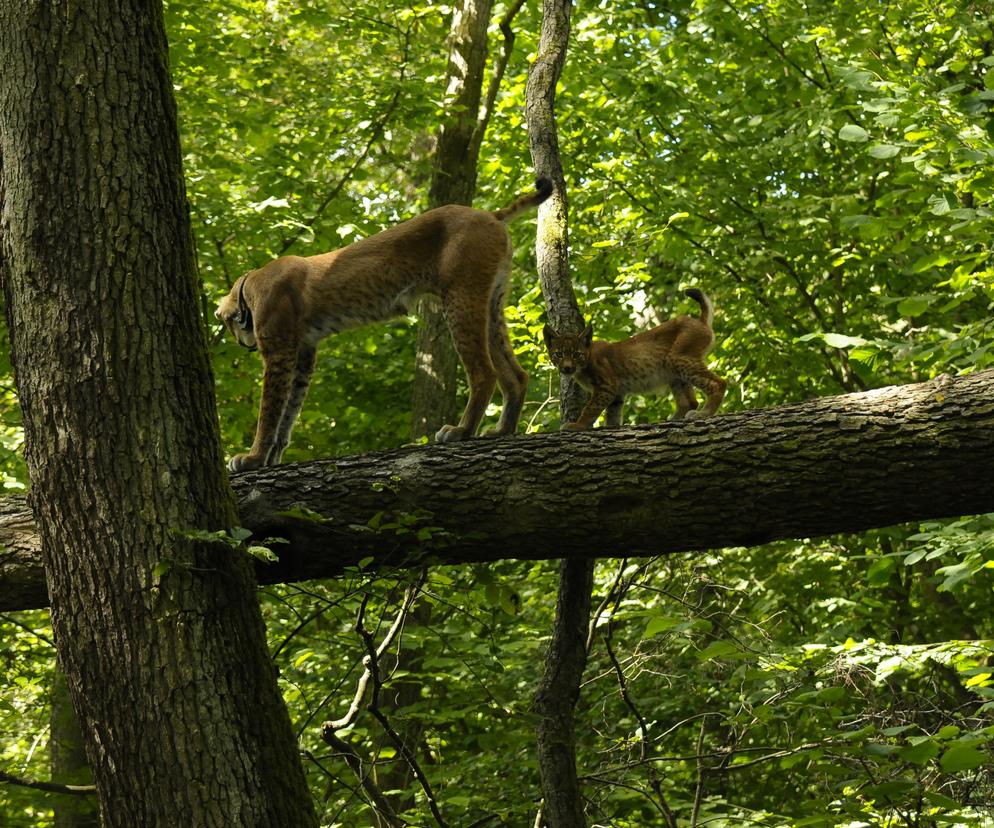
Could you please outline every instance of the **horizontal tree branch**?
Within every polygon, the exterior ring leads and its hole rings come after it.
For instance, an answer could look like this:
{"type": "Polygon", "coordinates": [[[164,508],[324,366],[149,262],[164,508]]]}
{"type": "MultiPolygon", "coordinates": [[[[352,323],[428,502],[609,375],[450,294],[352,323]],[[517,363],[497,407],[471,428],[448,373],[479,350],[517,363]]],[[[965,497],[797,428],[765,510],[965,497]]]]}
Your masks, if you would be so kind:
{"type": "MultiPolygon", "coordinates": [[[[727,414],[708,419],[580,433],[563,432],[411,448],[274,467],[233,476],[242,523],[259,538],[282,537],[289,542],[272,546],[280,562],[257,566],[262,584],[334,577],[359,564],[369,569],[430,563],[465,564],[506,558],[621,557],[755,545],[774,540],[853,532],[900,523],[994,511],[994,369],[965,376],[727,414]]],[[[0,610],[36,608],[47,604],[37,538],[24,498],[0,499],[0,610]]]]}

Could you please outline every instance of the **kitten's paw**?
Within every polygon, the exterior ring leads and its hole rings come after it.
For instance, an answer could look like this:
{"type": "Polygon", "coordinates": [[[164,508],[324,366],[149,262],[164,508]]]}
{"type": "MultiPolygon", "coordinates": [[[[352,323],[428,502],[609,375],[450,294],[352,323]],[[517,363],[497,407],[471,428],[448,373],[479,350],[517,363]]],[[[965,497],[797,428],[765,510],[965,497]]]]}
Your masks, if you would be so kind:
{"type": "Polygon", "coordinates": [[[565,431],[584,431],[588,429],[585,426],[578,422],[568,422],[561,425],[560,430],[565,431]]]}
{"type": "Polygon", "coordinates": [[[435,435],[435,439],[436,443],[456,442],[464,440],[468,438],[465,427],[450,425],[443,425],[435,435]]]}
{"type": "Polygon", "coordinates": [[[240,472],[260,468],[265,465],[265,458],[247,453],[234,455],[228,462],[228,470],[231,472],[240,472]]]}
{"type": "Polygon", "coordinates": [[[685,419],[689,420],[694,419],[704,419],[710,417],[711,413],[701,409],[694,409],[688,411],[685,416],[685,419]]]}

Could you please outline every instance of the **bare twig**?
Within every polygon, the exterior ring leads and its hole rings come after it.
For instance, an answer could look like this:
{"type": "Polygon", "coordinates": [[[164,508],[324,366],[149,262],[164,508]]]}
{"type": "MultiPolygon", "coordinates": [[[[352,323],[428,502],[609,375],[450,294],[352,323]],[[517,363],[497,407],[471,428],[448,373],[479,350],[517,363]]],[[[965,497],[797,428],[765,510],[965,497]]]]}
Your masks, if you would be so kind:
{"type": "MultiPolygon", "coordinates": [[[[420,579],[406,590],[403,603],[386,635],[378,646],[374,648],[375,657],[371,658],[368,654],[363,660],[365,669],[359,679],[352,703],[344,716],[336,720],[325,722],[322,731],[337,731],[350,726],[354,723],[366,694],[367,688],[378,660],[390,646],[403,627],[411,607],[424,579],[424,573],[420,579]]],[[[362,635],[365,631],[361,624],[368,601],[368,593],[363,599],[360,609],[357,627],[362,635]]]]}
{"type": "Polygon", "coordinates": [[[705,769],[702,752],[703,744],[707,726],[708,718],[704,717],[701,722],[697,743],[697,780],[695,788],[693,804],[690,823],[691,828],[697,827],[700,808],[703,797],[704,787],[705,769]]]}
{"type": "Polygon", "coordinates": [[[0,614],[0,621],[11,624],[20,628],[32,635],[40,641],[55,649],[54,641],[48,637],[40,633],[33,627],[19,620],[14,616],[6,614],[0,614]]]}
{"type": "MultiPolygon", "coordinates": [[[[646,756],[648,740],[648,724],[629,694],[627,682],[624,672],[613,650],[611,643],[611,625],[609,624],[604,639],[606,650],[615,671],[622,699],[624,703],[639,722],[641,737],[639,741],[640,758],[644,760],[646,756]]],[[[647,767],[648,781],[656,797],[655,801],[650,799],[663,815],[669,828],[677,828],[676,818],[666,801],[656,769],[650,763],[647,767]]]]}
{"type": "MultiPolygon", "coordinates": [[[[434,792],[415,755],[406,742],[393,727],[379,706],[379,697],[384,683],[379,666],[379,660],[389,645],[376,647],[372,633],[365,628],[364,621],[365,600],[358,616],[356,628],[366,647],[367,653],[365,660],[369,677],[372,681],[372,688],[367,708],[404,758],[423,790],[430,810],[440,828],[447,828],[447,824],[440,811],[434,792]]],[[[405,608],[397,617],[406,617],[410,603],[420,586],[420,580],[417,585],[410,587],[405,598],[405,608]]],[[[395,635],[399,629],[396,620],[390,632],[395,635]]]]}
{"type": "Polygon", "coordinates": [[[0,782],[55,793],[77,795],[88,795],[96,793],[96,787],[92,785],[72,785],[33,780],[0,771],[0,782]]]}
{"type": "Polygon", "coordinates": [[[369,772],[364,770],[361,757],[351,745],[332,731],[322,731],[322,738],[334,749],[339,753],[353,771],[379,815],[392,826],[404,826],[409,824],[397,816],[386,797],[373,780],[369,772]]]}

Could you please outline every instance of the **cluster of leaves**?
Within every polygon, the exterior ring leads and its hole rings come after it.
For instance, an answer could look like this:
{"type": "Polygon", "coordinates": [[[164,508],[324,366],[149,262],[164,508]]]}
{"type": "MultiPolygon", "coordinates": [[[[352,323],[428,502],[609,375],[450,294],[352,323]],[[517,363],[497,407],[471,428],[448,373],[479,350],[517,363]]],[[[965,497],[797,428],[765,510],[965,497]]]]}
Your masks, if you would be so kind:
{"type": "MultiPolygon", "coordinates": [[[[569,186],[574,283],[584,310],[604,339],[689,309],[679,289],[698,284],[717,304],[715,371],[731,380],[727,408],[752,407],[992,366],[991,220],[994,150],[994,23],[981,4],[915,1],[903,3],[678,0],[669,4],[626,2],[578,7],[557,106],[569,186]]],[[[590,661],[577,715],[578,760],[592,819],[617,826],[680,825],[982,825],[991,815],[991,592],[994,530],[990,516],[841,538],[598,567],[590,661]]],[[[240,274],[278,254],[328,250],[423,210],[443,92],[447,7],[276,0],[167,0],[167,19],[203,291],[203,317],[240,274]]],[[[555,566],[508,562],[464,570],[432,569],[402,633],[383,662],[385,716],[413,745],[443,810],[466,823],[532,825],[539,805],[530,705],[554,608],[555,566]]],[[[326,825],[367,826],[373,821],[365,795],[340,754],[322,741],[319,727],[349,707],[367,651],[354,621],[362,604],[367,631],[380,637],[397,614],[404,580],[355,574],[341,583],[267,589],[263,596],[274,656],[326,825]]],[[[321,346],[318,371],[287,460],[397,446],[407,440],[414,336],[404,320],[348,333],[321,346]]],[[[481,154],[478,205],[500,207],[529,185],[523,109],[528,60],[537,45],[539,8],[530,3],[515,19],[517,43],[481,154]]],[[[525,415],[531,430],[556,428],[555,377],[541,351],[542,303],[531,260],[529,220],[516,221],[516,292],[507,313],[512,340],[533,380],[525,415]]],[[[9,660],[3,766],[44,778],[41,705],[52,653],[17,645],[9,660]]],[[[365,709],[341,735],[362,756],[395,806],[417,825],[431,821],[425,794],[379,722],[365,709]]],[[[223,442],[232,451],[249,444],[258,402],[258,359],[216,335],[213,348],[223,442]]],[[[0,483],[25,484],[6,341],[0,343],[0,483]]],[[[28,793],[1,788],[0,822],[45,824],[44,808],[28,793]]],[[[625,420],[650,423],[670,414],[665,398],[631,400],[625,420]]],[[[431,531],[418,521],[369,527],[371,531],[431,531]]]]}

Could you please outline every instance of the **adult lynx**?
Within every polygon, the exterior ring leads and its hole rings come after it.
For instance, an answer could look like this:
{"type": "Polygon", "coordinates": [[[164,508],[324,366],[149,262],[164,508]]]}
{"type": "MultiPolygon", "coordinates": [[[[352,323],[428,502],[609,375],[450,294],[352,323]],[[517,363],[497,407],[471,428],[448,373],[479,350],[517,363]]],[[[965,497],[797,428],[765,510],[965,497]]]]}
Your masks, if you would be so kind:
{"type": "Polygon", "coordinates": [[[439,295],[456,349],[467,372],[471,392],[459,425],[444,425],[435,436],[440,443],[474,437],[497,383],[503,396],[503,409],[494,435],[511,434],[516,430],[529,378],[514,357],[503,315],[512,248],[506,224],[525,210],[538,206],[552,194],[552,183],[539,178],[536,189],[502,210],[485,211],[455,204],[437,208],[339,250],[309,257],[285,256],[239,278],[215,311],[239,344],[259,351],[264,364],[263,389],[256,435],[250,452],[234,456],[228,463],[232,472],[279,464],[314,370],[317,341],[332,333],[405,314],[421,293],[439,295]]]}

